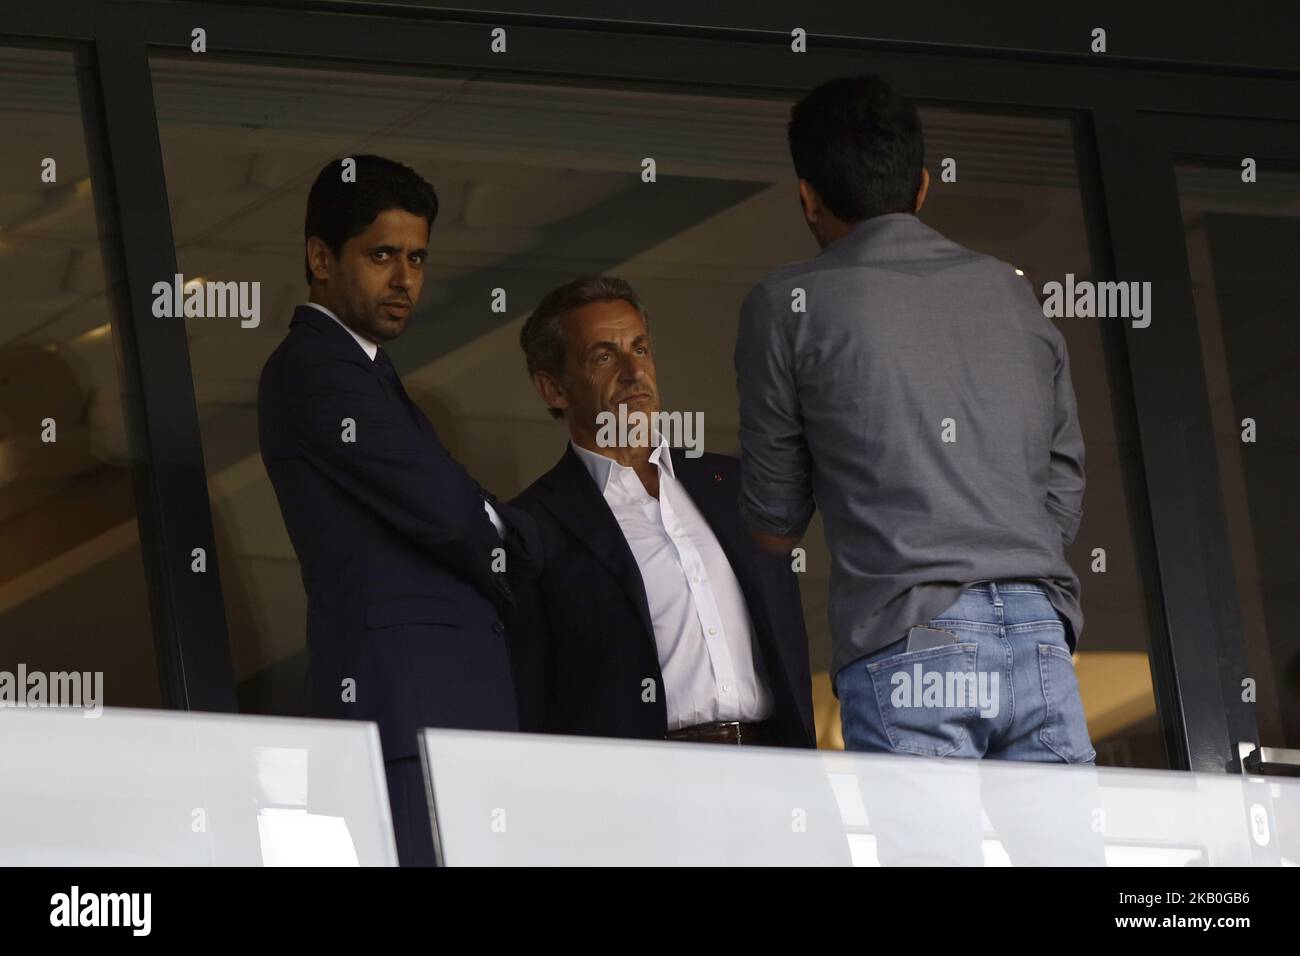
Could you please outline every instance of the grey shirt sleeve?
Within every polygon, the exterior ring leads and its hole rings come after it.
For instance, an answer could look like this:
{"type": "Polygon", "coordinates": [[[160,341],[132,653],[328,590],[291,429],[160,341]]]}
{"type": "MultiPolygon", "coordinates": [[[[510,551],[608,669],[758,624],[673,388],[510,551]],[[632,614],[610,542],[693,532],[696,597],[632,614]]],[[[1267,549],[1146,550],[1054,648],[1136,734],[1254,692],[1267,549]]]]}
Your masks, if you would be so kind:
{"type": "Polygon", "coordinates": [[[750,528],[780,537],[803,534],[815,510],[811,482],[811,457],[804,434],[789,345],[778,314],[762,285],[754,287],[742,305],[735,355],[739,409],[742,468],[741,511],[750,528]]]}
{"type": "Polygon", "coordinates": [[[1054,420],[1046,506],[1049,513],[1060,529],[1064,546],[1073,542],[1082,517],[1082,502],[1085,484],[1084,467],[1084,445],[1069,368],[1068,352],[1063,337],[1059,342],[1054,390],[1054,420]]]}

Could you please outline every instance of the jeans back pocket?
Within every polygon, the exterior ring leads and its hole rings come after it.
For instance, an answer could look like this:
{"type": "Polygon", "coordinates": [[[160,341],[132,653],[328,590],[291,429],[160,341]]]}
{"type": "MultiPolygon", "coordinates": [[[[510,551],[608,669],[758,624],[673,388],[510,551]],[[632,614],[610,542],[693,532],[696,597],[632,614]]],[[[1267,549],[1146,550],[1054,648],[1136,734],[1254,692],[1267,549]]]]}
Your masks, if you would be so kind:
{"type": "Polygon", "coordinates": [[[870,663],[867,667],[874,689],[883,729],[894,750],[915,755],[941,757],[952,755],[968,744],[970,724],[981,717],[979,677],[977,670],[977,643],[954,644],[890,656],[870,663]]]}
{"type": "Polygon", "coordinates": [[[1072,658],[1068,650],[1055,644],[1039,643],[1038,648],[1039,668],[1045,702],[1045,715],[1039,738],[1046,747],[1067,763],[1091,763],[1097,755],[1091,744],[1072,658]]]}

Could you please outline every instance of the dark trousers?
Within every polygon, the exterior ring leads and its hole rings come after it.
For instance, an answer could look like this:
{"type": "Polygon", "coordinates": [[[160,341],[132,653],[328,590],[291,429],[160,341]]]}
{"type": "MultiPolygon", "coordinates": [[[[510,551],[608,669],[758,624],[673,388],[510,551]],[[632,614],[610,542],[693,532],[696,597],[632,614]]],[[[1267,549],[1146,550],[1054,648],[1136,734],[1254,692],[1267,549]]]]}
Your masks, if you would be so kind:
{"type": "Polygon", "coordinates": [[[436,866],[431,823],[421,764],[418,755],[386,761],[385,765],[391,812],[400,866],[436,866]]]}

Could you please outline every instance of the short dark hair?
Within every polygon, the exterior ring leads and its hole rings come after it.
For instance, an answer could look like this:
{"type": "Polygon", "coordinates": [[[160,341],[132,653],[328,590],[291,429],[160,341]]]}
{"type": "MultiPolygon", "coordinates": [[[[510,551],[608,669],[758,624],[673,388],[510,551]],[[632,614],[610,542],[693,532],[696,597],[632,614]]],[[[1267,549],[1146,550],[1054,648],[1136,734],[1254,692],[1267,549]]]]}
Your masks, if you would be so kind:
{"type": "MultiPolygon", "coordinates": [[[[590,304],[621,300],[633,306],[641,316],[648,332],[651,318],[637,294],[625,280],[614,276],[586,275],[573,280],[547,293],[538,304],[525,322],[520,334],[520,345],[525,355],[527,371],[530,378],[538,371],[544,371],[558,378],[564,373],[566,349],[562,319],[566,313],[590,304]]],[[[550,407],[549,412],[553,418],[563,418],[562,409],[550,407]]]]}
{"type": "MultiPolygon", "coordinates": [[[[342,176],[342,159],[332,160],[320,171],[308,195],[304,234],[304,241],[314,236],[322,240],[335,256],[340,256],[347,240],[363,232],[381,213],[391,209],[400,209],[426,218],[431,228],[438,212],[438,199],[433,187],[413,169],[401,163],[377,155],[363,154],[350,157],[355,163],[355,182],[344,182],[342,176]]],[[[313,277],[304,251],[306,277],[309,285],[313,277]]]]}
{"type": "Polygon", "coordinates": [[[898,94],[878,75],[835,78],[817,87],[793,106],[787,132],[790,150],[797,175],[812,185],[833,214],[845,222],[856,222],[884,214],[913,211],[922,176],[924,141],[918,110],[910,100],[898,94]]]}

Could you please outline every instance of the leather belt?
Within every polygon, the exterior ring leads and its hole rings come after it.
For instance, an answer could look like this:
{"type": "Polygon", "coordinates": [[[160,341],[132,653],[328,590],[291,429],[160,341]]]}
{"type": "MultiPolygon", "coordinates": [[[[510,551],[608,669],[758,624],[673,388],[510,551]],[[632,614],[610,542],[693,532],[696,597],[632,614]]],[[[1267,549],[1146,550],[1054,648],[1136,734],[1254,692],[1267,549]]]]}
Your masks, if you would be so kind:
{"type": "Polygon", "coordinates": [[[775,721],[769,720],[761,722],[721,721],[695,725],[668,732],[665,736],[667,740],[719,743],[738,745],[777,745],[778,735],[775,721]]]}

